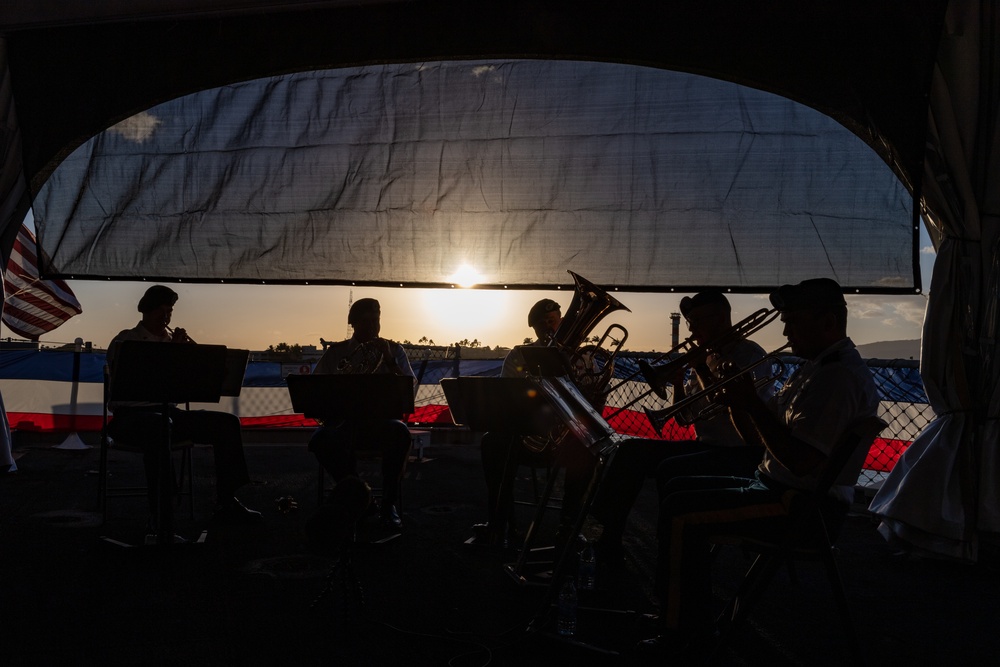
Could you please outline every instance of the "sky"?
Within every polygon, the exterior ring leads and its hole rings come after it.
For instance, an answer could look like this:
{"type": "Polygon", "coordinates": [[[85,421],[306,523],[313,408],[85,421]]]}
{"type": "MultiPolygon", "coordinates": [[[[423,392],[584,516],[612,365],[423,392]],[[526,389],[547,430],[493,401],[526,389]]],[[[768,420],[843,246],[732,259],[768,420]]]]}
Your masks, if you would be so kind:
{"type": "MultiPolygon", "coordinates": [[[[564,313],[572,298],[572,290],[530,290],[424,289],[324,286],[213,285],[169,283],[180,297],[174,309],[172,327],[183,327],[196,342],[262,351],[280,343],[321,346],[320,339],[336,341],[348,337],[347,314],[350,301],[372,296],[381,302],[383,337],[400,342],[418,343],[424,337],[438,345],[448,345],[467,339],[488,346],[515,346],[533,334],[525,321],[529,308],[539,298],[552,298],[562,304],[564,313]]],[[[135,305],[151,283],[123,281],[68,281],[83,307],[83,313],[41,338],[42,345],[56,345],[81,339],[103,349],[119,331],[135,326],[140,317],[135,305]]],[[[859,345],[878,341],[919,339],[927,296],[923,294],[902,296],[848,295],[849,335],[859,345]]],[[[623,349],[635,351],[665,351],[671,348],[670,314],[677,311],[682,294],[614,292],[614,296],[632,311],[611,312],[593,329],[600,336],[610,324],[618,323],[629,332],[623,349]]],[[[763,295],[730,295],[735,322],[770,304],[763,295]]],[[[775,350],[785,343],[778,320],[751,337],[767,350],[775,350]]],[[[928,291],[934,254],[925,231],[921,233],[921,263],[924,292],[928,291]]],[[[0,338],[17,337],[0,324],[0,338]]],[[[681,339],[688,333],[682,322],[681,339]]]]}

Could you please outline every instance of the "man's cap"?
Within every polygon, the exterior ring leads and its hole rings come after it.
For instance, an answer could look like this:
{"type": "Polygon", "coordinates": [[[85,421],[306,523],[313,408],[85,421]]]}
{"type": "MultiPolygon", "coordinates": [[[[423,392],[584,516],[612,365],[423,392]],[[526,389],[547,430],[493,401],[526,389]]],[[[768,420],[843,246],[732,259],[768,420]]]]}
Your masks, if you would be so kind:
{"type": "Polygon", "coordinates": [[[802,281],[796,285],[783,285],[769,295],[770,301],[774,307],[780,311],[811,310],[844,307],[846,303],[842,288],[835,280],[828,278],[816,278],[802,281]]]}
{"type": "Polygon", "coordinates": [[[693,309],[708,305],[715,305],[724,307],[727,312],[731,311],[731,307],[730,303],[726,297],[721,291],[715,290],[709,290],[700,292],[691,297],[685,297],[681,299],[679,307],[682,315],[686,318],[693,309]]]}
{"type": "Polygon", "coordinates": [[[529,311],[528,316],[528,326],[533,328],[547,313],[555,311],[561,311],[561,307],[556,301],[549,299],[542,299],[535,303],[529,311]]]}
{"type": "Polygon", "coordinates": [[[144,314],[164,305],[174,305],[179,298],[177,293],[169,287],[162,285],[154,285],[148,288],[139,301],[137,307],[139,312],[144,314]]]}

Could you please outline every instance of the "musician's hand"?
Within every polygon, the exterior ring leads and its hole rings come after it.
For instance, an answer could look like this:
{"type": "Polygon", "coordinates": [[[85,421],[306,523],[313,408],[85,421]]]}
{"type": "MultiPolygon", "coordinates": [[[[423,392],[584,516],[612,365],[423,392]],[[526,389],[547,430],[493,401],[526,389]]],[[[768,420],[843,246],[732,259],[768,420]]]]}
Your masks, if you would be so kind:
{"type": "Polygon", "coordinates": [[[177,328],[172,331],[171,337],[171,342],[178,343],[183,343],[190,342],[190,339],[186,332],[186,330],[182,328],[177,328]]]}

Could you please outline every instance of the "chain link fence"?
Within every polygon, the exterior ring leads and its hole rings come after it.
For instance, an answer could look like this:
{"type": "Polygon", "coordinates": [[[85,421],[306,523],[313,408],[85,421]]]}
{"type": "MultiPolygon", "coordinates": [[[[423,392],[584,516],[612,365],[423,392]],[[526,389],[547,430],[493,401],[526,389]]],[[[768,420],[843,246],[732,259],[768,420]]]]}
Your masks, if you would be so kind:
{"type": "MultiPolygon", "coordinates": [[[[16,430],[56,430],[99,429],[103,354],[44,350],[5,351],[0,368],[0,383],[12,427],[16,430]],[[72,400],[66,399],[72,387],[72,400]]],[[[880,415],[889,424],[871,449],[858,486],[873,488],[879,486],[902,452],[934,416],[924,393],[916,360],[868,360],[880,394],[880,415]]],[[[440,380],[446,378],[464,376],[499,376],[506,349],[404,345],[419,383],[411,424],[418,427],[453,426],[440,380]]],[[[640,359],[655,365],[665,361],[662,354],[624,351],[617,358],[604,413],[609,423],[617,432],[637,437],[683,440],[695,438],[694,428],[679,425],[671,418],[658,432],[646,414],[667,408],[671,402],[669,387],[663,399],[652,393],[639,372],[640,359]]],[[[315,425],[292,411],[284,377],[289,373],[311,373],[315,360],[304,359],[292,362],[254,361],[248,365],[241,396],[203,407],[228,411],[240,417],[245,427],[302,427],[315,425]]],[[[781,357],[785,368],[777,383],[783,382],[802,362],[795,357],[781,357]]]]}
{"type": "MultiPolygon", "coordinates": [[[[905,448],[934,416],[923,389],[917,360],[892,360],[872,359],[867,362],[874,377],[880,396],[879,416],[889,425],[873,445],[858,482],[859,486],[875,488],[880,485],[905,448]]],[[[668,420],[658,434],[647,415],[647,410],[654,413],[669,406],[673,400],[668,387],[665,398],[660,398],[650,391],[639,372],[639,361],[644,360],[654,365],[665,361],[663,355],[645,352],[622,352],[617,356],[614,376],[609,385],[611,389],[604,413],[617,432],[642,437],[679,440],[695,438],[694,428],[678,425],[673,419],[668,420]]],[[[447,418],[446,400],[439,383],[441,378],[463,375],[499,375],[503,355],[487,350],[472,350],[456,347],[426,347],[408,346],[407,351],[414,370],[421,381],[416,403],[417,407],[438,407],[434,413],[447,418]]],[[[801,359],[784,355],[780,360],[784,366],[782,374],[776,381],[779,387],[801,364],[801,359]]]]}

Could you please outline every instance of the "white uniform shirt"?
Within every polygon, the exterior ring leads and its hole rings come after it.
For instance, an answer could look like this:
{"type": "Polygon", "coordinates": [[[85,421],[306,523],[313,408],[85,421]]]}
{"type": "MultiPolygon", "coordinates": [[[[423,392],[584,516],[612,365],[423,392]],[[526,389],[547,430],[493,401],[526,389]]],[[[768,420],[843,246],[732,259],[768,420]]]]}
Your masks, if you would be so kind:
{"type": "MultiPolygon", "coordinates": [[[[850,424],[863,417],[876,415],[879,403],[877,389],[869,369],[849,338],[845,338],[824,351],[816,359],[804,362],[768,404],[768,408],[786,424],[795,438],[829,456],[850,424]]],[[[831,490],[831,495],[849,503],[853,498],[853,489],[867,454],[866,448],[860,447],[847,464],[831,490]]],[[[809,489],[817,482],[817,476],[799,477],[780,463],[766,451],[759,469],[770,478],[794,488],[809,489]]]]}

